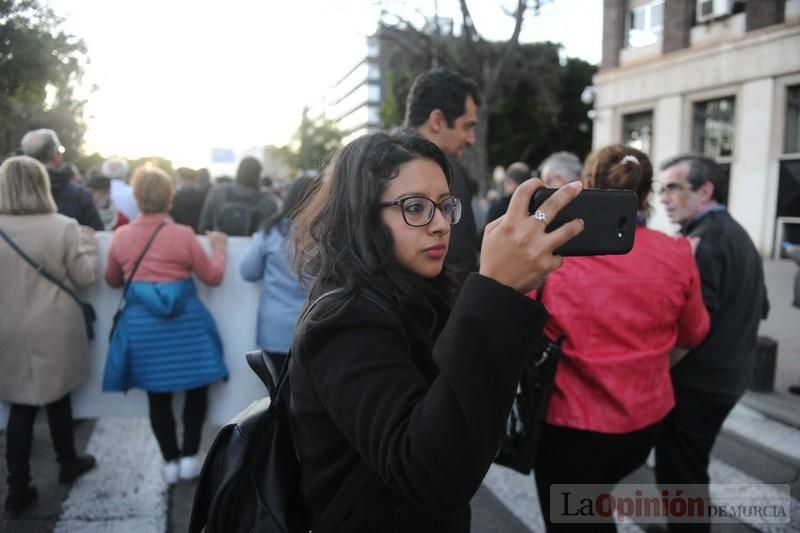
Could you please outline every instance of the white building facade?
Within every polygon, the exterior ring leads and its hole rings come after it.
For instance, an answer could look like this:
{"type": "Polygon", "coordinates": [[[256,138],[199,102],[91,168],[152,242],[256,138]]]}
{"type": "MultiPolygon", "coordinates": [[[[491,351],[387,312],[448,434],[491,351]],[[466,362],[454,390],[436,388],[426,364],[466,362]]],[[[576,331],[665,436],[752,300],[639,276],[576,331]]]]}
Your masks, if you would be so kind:
{"type": "MultiPolygon", "coordinates": [[[[732,215],[743,225],[764,257],[778,253],[780,240],[800,241],[800,45],[800,0],[604,0],[604,60],[594,82],[596,89],[593,144],[595,148],[618,142],[632,145],[649,154],[656,168],[664,160],[685,152],[701,153],[715,159],[728,171],[727,204],[732,215]]],[[[650,226],[665,231],[675,231],[653,194],[650,226]]]]}

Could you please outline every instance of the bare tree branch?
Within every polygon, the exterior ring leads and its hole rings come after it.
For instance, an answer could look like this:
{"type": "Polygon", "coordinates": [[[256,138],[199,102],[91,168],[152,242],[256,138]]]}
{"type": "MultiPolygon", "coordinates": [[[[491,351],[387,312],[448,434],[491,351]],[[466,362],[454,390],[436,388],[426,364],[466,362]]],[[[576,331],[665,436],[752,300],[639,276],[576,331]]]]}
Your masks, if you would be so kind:
{"type": "MultiPolygon", "coordinates": [[[[528,7],[527,0],[518,0],[517,7],[514,14],[515,20],[515,26],[511,36],[504,45],[499,59],[492,67],[488,65],[490,71],[487,78],[485,79],[484,94],[487,101],[491,101],[493,94],[496,89],[500,76],[518,44],[524,18],[525,12],[528,7]]],[[[465,0],[460,0],[463,4],[465,0]]]]}

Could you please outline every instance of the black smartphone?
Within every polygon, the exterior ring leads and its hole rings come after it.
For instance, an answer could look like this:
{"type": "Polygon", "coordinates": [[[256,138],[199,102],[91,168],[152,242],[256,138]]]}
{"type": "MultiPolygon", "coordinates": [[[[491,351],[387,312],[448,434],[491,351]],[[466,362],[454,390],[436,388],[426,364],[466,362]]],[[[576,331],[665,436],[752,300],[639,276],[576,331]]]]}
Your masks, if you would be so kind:
{"type": "MultiPolygon", "coordinates": [[[[618,255],[628,253],[633,247],[638,205],[638,197],[633,191],[609,189],[584,189],[579,195],[563,208],[547,226],[548,233],[577,218],[584,219],[584,231],[555,250],[554,254],[566,256],[618,255]]],[[[535,193],[530,206],[530,213],[534,213],[544,201],[558,189],[539,188],[535,193]]]]}

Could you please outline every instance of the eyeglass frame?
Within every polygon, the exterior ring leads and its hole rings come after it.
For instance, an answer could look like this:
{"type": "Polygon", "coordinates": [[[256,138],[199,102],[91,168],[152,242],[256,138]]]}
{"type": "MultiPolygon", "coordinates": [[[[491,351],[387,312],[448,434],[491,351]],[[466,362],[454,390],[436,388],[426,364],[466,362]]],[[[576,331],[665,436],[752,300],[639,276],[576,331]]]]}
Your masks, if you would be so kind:
{"type": "Polygon", "coordinates": [[[693,187],[691,183],[687,183],[685,184],[676,182],[672,182],[665,185],[655,184],[654,193],[658,195],[667,194],[672,194],[680,192],[687,190],[696,191],[700,187],[693,187]]]}
{"type": "Polygon", "coordinates": [[[433,221],[437,209],[446,217],[441,205],[448,200],[454,200],[456,203],[454,212],[457,212],[458,218],[449,224],[453,227],[460,221],[462,213],[462,204],[461,199],[455,196],[448,196],[437,202],[428,197],[419,195],[411,195],[395,200],[386,202],[382,202],[377,205],[381,208],[399,206],[401,207],[401,214],[404,221],[409,227],[425,227],[433,221]],[[431,202],[434,206],[429,219],[425,222],[421,224],[412,224],[407,220],[405,210],[403,204],[407,201],[413,199],[422,199],[431,202]]]}

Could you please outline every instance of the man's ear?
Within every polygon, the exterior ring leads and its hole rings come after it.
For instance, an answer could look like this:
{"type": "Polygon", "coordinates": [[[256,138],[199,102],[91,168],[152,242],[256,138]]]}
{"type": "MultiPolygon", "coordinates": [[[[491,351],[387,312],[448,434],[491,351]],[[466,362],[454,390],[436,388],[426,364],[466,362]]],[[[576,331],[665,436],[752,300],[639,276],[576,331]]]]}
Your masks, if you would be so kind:
{"type": "Polygon", "coordinates": [[[697,191],[701,198],[705,202],[711,202],[714,197],[714,184],[710,181],[705,181],[697,191]]]}
{"type": "Polygon", "coordinates": [[[430,112],[428,119],[428,124],[429,128],[433,133],[437,134],[441,132],[445,128],[447,124],[446,119],[443,113],[440,109],[435,109],[430,112]]]}

